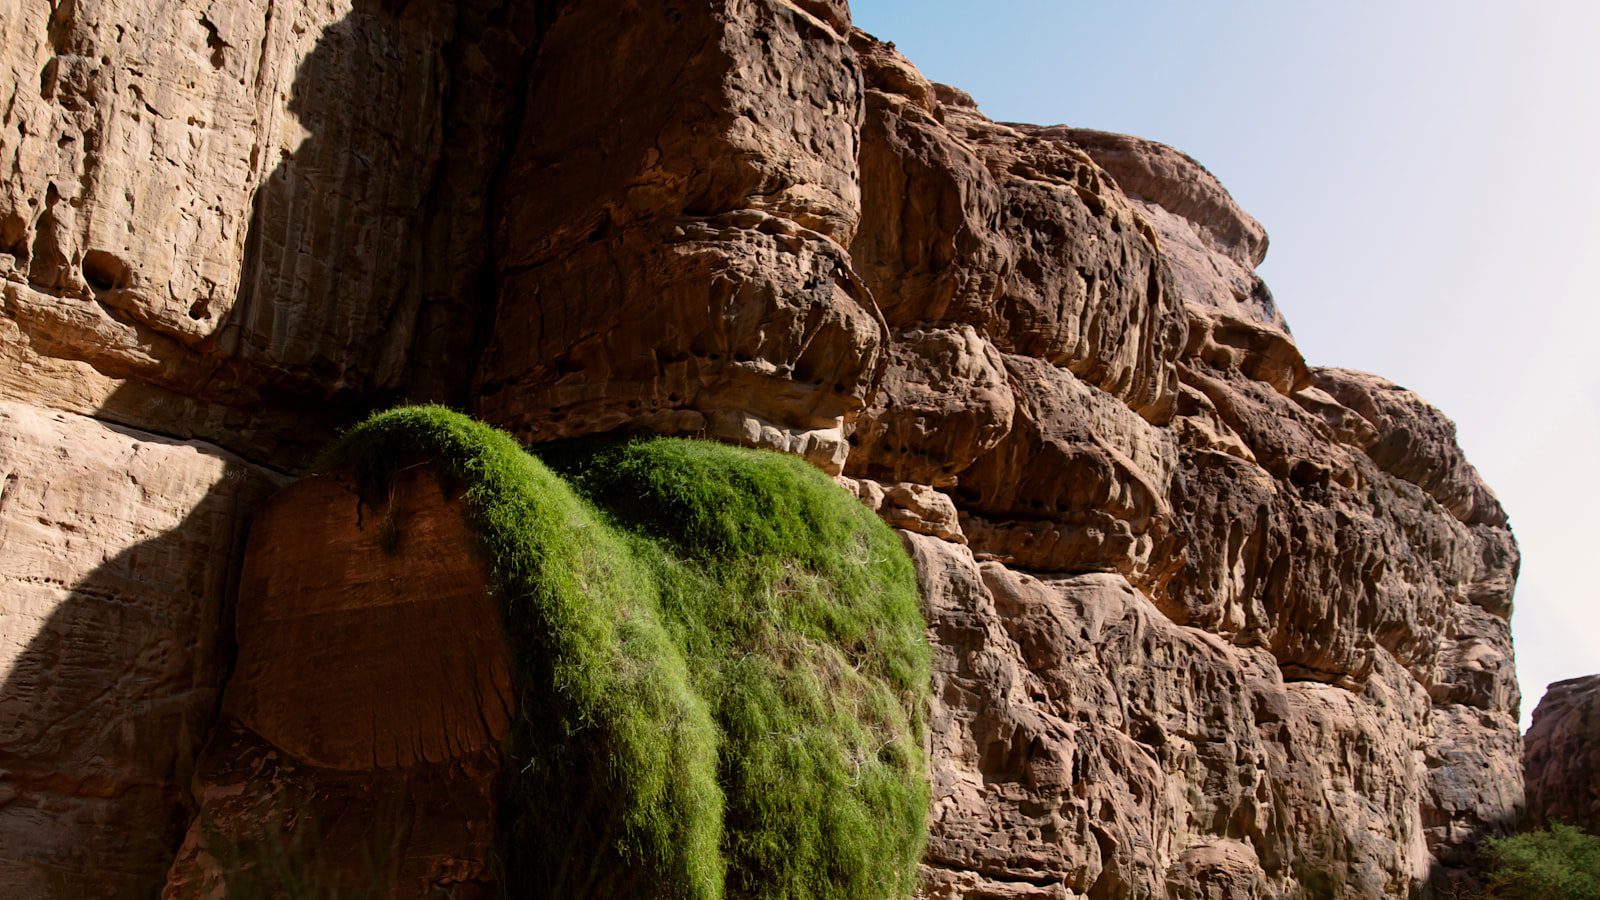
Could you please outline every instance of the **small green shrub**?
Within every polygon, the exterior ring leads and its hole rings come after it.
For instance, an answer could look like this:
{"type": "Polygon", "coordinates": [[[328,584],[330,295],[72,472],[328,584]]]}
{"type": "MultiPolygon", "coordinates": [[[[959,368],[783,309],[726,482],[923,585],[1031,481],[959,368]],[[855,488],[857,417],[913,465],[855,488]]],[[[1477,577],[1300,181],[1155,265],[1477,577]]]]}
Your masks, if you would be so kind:
{"type": "Polygon", "coordinates": [[[321,466],[352,472],[365,496],[383,497],[400,469],[426,463],[459,489],[487,556],[516,655],[518,710],[506,747],[510,761],[503,810],[507,885],[512,896],[695,898],[890,898],[910,895],[924,838],[928,796],[922,752],[930,657],[911,564],[892,532],[831,480],[794,458],[700,442],[666,439],[564,448],[547,456],[565,479],[500,432],[441,407],[409,407],[378,414],[355,428],[326,453],[321,466]]]}
{"type": "Polygon", "coordinates": [[[1559,822],[1552,822],[1547,828],[1487,841],[1483,851],[1488,867],[1486,896],[1498,900],[1600,900],[1600,838],[1559,822]]]}

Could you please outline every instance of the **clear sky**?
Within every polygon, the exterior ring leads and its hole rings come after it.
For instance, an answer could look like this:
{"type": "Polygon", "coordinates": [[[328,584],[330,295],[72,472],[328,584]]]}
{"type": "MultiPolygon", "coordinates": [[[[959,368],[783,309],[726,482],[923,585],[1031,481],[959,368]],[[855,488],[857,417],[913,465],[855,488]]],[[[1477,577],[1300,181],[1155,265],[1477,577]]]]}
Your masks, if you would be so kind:
{"type": "Polygon", "coordinates": [[[1547,682],[1600,671],[1600,597],[1590,563],[1600,561],[1600,293],[1594,269],[1600,262],[1600,3],[1593,0],[1343,0],[1321,3],[1268,0],[1101,0],[852,0],[856,25],[898,46],[928,77],[965,88],[991,118],[1089,127],[1141,135],[1181,148],[1210,168],[1271,234],[1271,249],[1262,270],[1310,363],[1372,370],[1420,393],[1456,420],[1466,453],[1507,507],[1524,556],[1513,621],[1526,721],[1547,682]]]}

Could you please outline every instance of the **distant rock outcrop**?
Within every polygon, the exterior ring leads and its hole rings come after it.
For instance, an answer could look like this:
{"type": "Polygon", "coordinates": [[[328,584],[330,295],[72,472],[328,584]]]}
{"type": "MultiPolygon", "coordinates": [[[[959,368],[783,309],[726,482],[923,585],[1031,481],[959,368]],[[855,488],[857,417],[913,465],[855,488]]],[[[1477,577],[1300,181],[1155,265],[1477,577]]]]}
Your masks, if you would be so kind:
{"type": "MultiPolygon", "coordinates": [[[[1359,898],[1412,896],[1520,810],[1522,749],[1508,620],[1519,555],[1502,509],[1455,444],[1453,425],[1416,395],[1373,375],[1307,366],[1256,269],[1267,235],[1196,161],[1159,143],[1080,129],[994,123],[960,90],[929,82],[893,46],[853,28],[841,0],[368,0],[22,4],[0,25],[0,673],[0,880],[15,897],[145,896],[195,886],[198,809],[380,791],[486,809],[498,723],[493,639],[428,689],[471,697],[479,718],[435,720],[383,692],[420,690],[416,672],[370,668],[371,721],[407,739],[385,743],[291,715],[316,684],[293,654],[340,655],[305,638],[310,615],[364,623],[348,658],[381,660],[384,647],[483,634],[469,605],[444,633],[426,602],[370,616],[360,593],[318,595],[320,569],[360,536],[339,486],[312,480],[285,496],[344,510],[305,535],[264,499],[305,468],[314,449],[366,411],[402,400],[445,400],[528,441],[640,432],[683,434],[795,453],[837,478],[901,531],[918,568],[935,654],[930,750],[933,808],[921,887],[926,898],[1359,898]]],[[[1528,760],[1537,810],[1570,784],[1595,692],[1577,686],[1537,714],[1528,760]]],[[[466,885],[493,879],[473,824],[425,817],[412,845],[466,885]]],[[[471,552],[425,545],[401,550],[433,558],[449,591],[479,584],[471,552]]],[[[450,506],[423,484],[405,495],[432,540],[454,536],[450,506]]]]}
{"type": "Polygon", "coordinates": [[[1524,762],[1527,785],[1527,813],[1534,822],[1557,820],[1600,834],[1600,674],[1552,683],[1533,713],[1532,725],[1525,736],[1524,762]]]}

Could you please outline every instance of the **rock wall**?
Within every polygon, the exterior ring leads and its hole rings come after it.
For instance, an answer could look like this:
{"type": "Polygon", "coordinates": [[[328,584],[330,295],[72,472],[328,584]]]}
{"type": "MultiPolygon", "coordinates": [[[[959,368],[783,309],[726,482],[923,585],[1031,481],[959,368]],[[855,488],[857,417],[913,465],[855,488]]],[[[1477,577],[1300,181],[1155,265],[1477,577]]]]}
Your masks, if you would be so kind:
{"type": "Polygon", "coordinates": [[[0,66],[0,152],[7,174],[0,189],[0,271],[3,275],[7,394],[163,432],[203,437],[258,458],[293,464],[374,399],[410,393],[446,397],[465,385],[457,360],[470,346],[488,254],[489,184],[501,157],[524,74],[523,48],[533,26],[519,4],[495,2],[193,2],[20,3],[0,21],[5,53],[0,66]]]}
{"type": "Polygon", "coordinates": [[[282,478],[205,444],[171,440],[70,413],[0,401],[0,692],[0,881],[12,897],[150,896],[161,885],[175,841],[189,820],[186,790],[229,666],[221,629],[250,510],[282,483],[282,478]]]}
{"type": "Polygon", "coordinates": [[[0,14],[0,413],[6,422],[0,507],[0,646],[6,647],[0,733],[0,866],[19,897],[149,895],[161,881],[210,786],[234,784],[264,725],[219,726],[202,754],[229,669],[249,654],[232,612],[239,546],[253,510],[330,435],[365,410],[400,399],[447,399],[531,441],[634,430],[691,434],[800,454],[843,480],[901,529],[919,565],[937,654],[933,819],[923,887],[927,897],[1370,897],[1414,894],[1522,802],[1509,612],[1518,556],[1503,512],[1456,447],[1452,425],[1415,395],[1374,376],[1306,366],[1255,267],[1266,252],[1265,232],[1196,161],[1151,141],[1078,129],[992,123],[958,90],[929,82],[891,46],[852,28],[839,0],[498,3],[494,0],[109,0],[16,6],[0,14]]]}
{"type": "Polygon", "coordinates": [[[1553,818],[1593,833],[1600,833],[1600,675],[1558,681],[1550,686],[1533,713],[1532,725],[1525,737],[1524,761],[1527,784],[1527,811],[1530,821],[1542,825],[1553,818]]]}
{"type": "Polygon", "coordinates": [[[492,857],[499,826],[495,787],[501,768],[500,741],[506,736],[514,704],[510,654],[484,563],[460,506],[429,472],[415,471],[396,485],[386,504],[363,505],[354,487],[327,476],[312,476],[277,494],[253,520],[238,589],[235,661],[210,739],[198,761],[192,783],[196,809],[161,895],[168,898],[211,897],[238,887],[245,861],[259,870],[245,883],[266,894],[292,870],[302,873],[305,894],[358,893],[374,883],[436,886],[453,898],[495,897],[492,857]],[[279,858],[259,851],[265,840],[285,840],[292,850],[279,858]]]}

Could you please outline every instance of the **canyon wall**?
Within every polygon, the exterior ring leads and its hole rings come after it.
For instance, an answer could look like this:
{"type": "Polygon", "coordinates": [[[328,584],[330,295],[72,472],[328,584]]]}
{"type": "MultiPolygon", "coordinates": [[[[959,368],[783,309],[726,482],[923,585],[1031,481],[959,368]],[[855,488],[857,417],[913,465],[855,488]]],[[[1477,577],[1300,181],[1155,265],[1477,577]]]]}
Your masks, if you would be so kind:
{"type": "MultiPolygon", "coordinates": [[[[1410,896],[1462,864],[1475,838],[1516,815],[1523,795],[1509,616],[1518,555],[1503,511],[1456,446],[1451,423],[1414,394],[1373,375],[1307,366],[1259,276],[1267,236],[1200,164],[1169,147],[1120,134],[991,122],[961,90],[931,83],[892,46],[853,28],[841,0],[505,2],[494,0],[69,0],[51,5],[10,2],[0,12],[0,479],[0,878],[20,897],[144,896],[184,887],[197,809],[266,758],[310,786],[350,776],[261,718],[232,716],[249,697],[294,692],[264,676],[232,600],[267,548],[243,552],[251,518],[341,426],[396,400],[451,402],[531,443],[595,434],[678,433],[796,453],[837,478],[901,530],[919,571],[936,659],[931,743],[933,810],[921,891],[936,898],[1410,896]]],[[[440,759],[396,754],[371,784],[427,781],[440,759]]]]}
{"type": "Polygon", "coordinates": [[[1536,707],[1525,740],[1524,764],[1527,783],[1527,813],[1530,821],[1541,825],[1553,819],[1600,834],[1600,676],[1590,676],[1554,682],[1536,707]]]}

